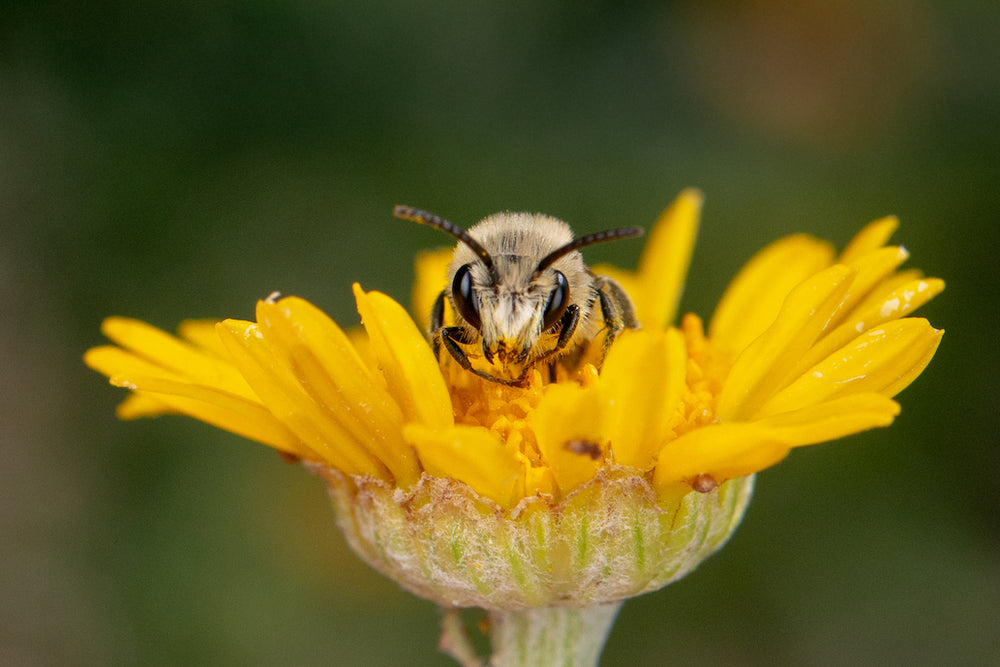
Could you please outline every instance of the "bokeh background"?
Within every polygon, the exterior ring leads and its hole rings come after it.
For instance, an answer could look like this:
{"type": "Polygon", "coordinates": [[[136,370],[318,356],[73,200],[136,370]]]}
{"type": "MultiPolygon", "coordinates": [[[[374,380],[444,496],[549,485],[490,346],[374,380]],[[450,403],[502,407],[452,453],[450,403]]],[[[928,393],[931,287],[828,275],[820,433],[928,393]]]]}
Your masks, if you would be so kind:
{"type": "MultiPolygon", "coordinates": [[[[122,395],[80,362],[107,314],[133,315],[170,329],[184,317],[251,317],[254,300],[275,290],[307,297],[345,324],[358,321],[348,287],[356,280],[406,301],[414,250],[446,243],[440,235],[389,216],[397,202],[428,208],[466,225],[498,209],[543,211],[570,221],[578,232],[651,222],[684,186],[700,186],[708,197],[684,307],[707,316],[728,280],[757,247],[782,235],[805,230],[842,244],[869,219],[895,212],[914,265],[948,280],[948,290],[921,313],[948,330],[938,355],[920,379],[900,396],[904,412],[892,428],[805,450],[761,475],[748,516],[730,544],[684,581],[626,604],[605,652],[606,664],[1000,664],[1000,451],[997,263],[1000,178],[1000,6],[986,1],[759,0],[748,2],[158,2],[9,2],[0,14],[0,392],[0,664],[448,665],[436,649],[438,612],[371,571],[346,550],[319,481],[265,448],[179,417],[119,423],[112,412],[122,395]]],[[[635,262],[640,244],[625,242],[588,249],[591,261],[635,262]]]]}

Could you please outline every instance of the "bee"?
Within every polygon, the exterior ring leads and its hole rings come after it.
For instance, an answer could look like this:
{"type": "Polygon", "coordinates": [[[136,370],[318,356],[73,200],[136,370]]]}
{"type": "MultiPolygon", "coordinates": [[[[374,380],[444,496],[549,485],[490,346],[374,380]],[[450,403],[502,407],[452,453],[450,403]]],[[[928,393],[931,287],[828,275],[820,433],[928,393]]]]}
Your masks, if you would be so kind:
{"type": "Polygon", "coordinates": [[[596,243],[641,235],[645,231],[638,227],[611,229],[574,239],[569,224],[543,214],[499,213],[486,217],[467,231],[436,215],[407,206],[396,206],[393,212],[396,217],[432,226],[459,240],[448,269],[446,288],[438,295],[431,312],[430,335],[434,352],[439,360],[441,347],[464,369],[492,382],[519,387],[527,386],[530,369],[543,362],[549,363],[550,376],[554,376],[557,360],[570,368],[582,355],[587,345],[605,330],[601,360],[622,330],[639,326],[631,299],[622,287],[611,278],[593,273],[584,262],[579,249],[596,243]],[[445,299],[457,315],[456,325],[444,325],[445,299]],[[485,359],[486,368],[474,367],[470,357],[485,359]]]}

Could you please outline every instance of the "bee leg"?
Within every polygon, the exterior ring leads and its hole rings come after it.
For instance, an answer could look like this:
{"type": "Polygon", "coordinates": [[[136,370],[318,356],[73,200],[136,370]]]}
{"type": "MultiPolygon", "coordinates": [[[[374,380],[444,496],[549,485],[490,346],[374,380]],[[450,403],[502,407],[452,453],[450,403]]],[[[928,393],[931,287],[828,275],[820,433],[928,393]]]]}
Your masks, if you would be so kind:
{"type": "Polygon", "coordinates": [[[617,282],[603,276],[597,276],[597,293],[602,316],[607,331],[603,345],[601,359],[602,363],[618,335],[626,328],[634,329],[639,327],[639,323],[635,316],[634,307],[626,292],[617,282]]]}
{"type": "Polygon", "coordinates": [[[640,327],[631,298],[618,282],[606,276],[596,275],[595,281],[603,318],[610,328],[610,321],[614,320],[617,325],[618,334],[624,328],[635,329],[640,327]]]}
{"type": "Polygon", "coordinates": [[[442,327],[435,333],[435,340],[439,340],[444,347],[455,360],[463,369],[489,381],[510,386],[522,388],[528,386],[528,378],[527,373],[513,380],[497,378],[486,372],[472,367],[471,361],[460,345],[474,342],[467,337],[466,331],[459,327],[442,327]]]}
{"type": "Polygon", "coordinates": [[[568,344],[576,330],[579,323],[579,308],[576,304],[572,304],[567,307],[566,311],[558,322],[560,330],[555,346],[535,359],[534,364],[544,360],[564,349],[568,344]]]}
{"type": "Polygon", "coordinates": [[[444,305],[445,294],[443,290],[436,299],[433,305],[430,316],[430,336],[432,344],[432,348],[436,359],[440,359],[441,337],[441,333],[443,329],[444,305]]]}
{"type": "Polygon", "coordinates": [[[475,372],[468,357],[458,343],[468,343],[464,330],[459,327],[442,327],[437,329],[434,337],[435,347],[436,356],[442,344],[449,353],[460,365],[463,369],[475,372]]]}
{"type": "Polygon", "coordinates": [[[553,354],[565,348],[568,344],[576,330],[579,323],[579,307],[575,304],[571,304],[567,308],[560,321],[561,330],[555,346],[549,354],[553,354]]]}
{"type": "Polygon", "coordinates": [[[558,380],[557,361],[551,361],[547,366],[549,378],[549,383],[556,383],[558,380]]]}

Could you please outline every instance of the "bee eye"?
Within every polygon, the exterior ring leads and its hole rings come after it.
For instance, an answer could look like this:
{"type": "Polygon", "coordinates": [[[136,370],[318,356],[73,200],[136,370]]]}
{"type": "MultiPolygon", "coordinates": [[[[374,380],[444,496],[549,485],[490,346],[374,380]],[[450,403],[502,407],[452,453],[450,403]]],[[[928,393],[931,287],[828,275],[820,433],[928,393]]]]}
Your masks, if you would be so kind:
{"type": "Polygon", "coordinates": [[[481,320],[473,292],[472,279],[469,265],[465,264],[457,270],[452,285],[452,298],[459,313],[471,326],[478,330],[481,326],[481,320]]]}
{"type": "Polygon", "coordinates": [[[549,297],[548,303],[545,308],[543,319],[542,330],[546,331],[552,328],[562,317],[566,310],[569,303],[569,288],[568,281],[562,272],[555,271],[556,285],[549,297]]]}

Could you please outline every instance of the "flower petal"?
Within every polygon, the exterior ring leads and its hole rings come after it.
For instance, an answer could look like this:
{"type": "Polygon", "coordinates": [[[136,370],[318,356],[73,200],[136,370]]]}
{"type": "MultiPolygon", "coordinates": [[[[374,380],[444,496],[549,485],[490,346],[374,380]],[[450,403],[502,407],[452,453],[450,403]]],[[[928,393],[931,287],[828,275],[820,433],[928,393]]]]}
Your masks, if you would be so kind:
{"type": "Polygon", "coordinates": [[[178,411],[221,428],[303,458],[315,458],[315,454],[303,445],[296,436],[262,405],[206,387],[160,378],[137,378],[121,385],[143,393],[149,392],[161,401],[178,411]]]}
{"type": "Polygon", "coordinates": [[[792,375],[798,377],[859,335],[886,322],[903,317],[931,299],[944,289],[944,282],[935,278],[917,278],[886,291],[878,290],[878,299],[868,298],[838,327],[821,338],[799,361],[792,375]]]}
{"type": "Polygon", "coordinates": [[[677,482],[687,480],[702,474],[709,474],[718,482],[751,474],[775,464],[787,455],[790,446],[776,429],[769,429],[753,424],[742,423],[712,425],[691,432],[664,446],[660,453],[654,474],[654,484],[658,487],[667,487],[677,482]]]}
{"type": "Polygon", "coordinates": [[[690,188],[683,191],[668,208],[662,212],[652,229],[640,260],[638,270],[639,287],[634,293],[630,292],[636,306],[638,319],[647,330],[663,330],[673,322],[679,300],[682,294],[698,230],[700,213],[704,198],[700,191],[690,188]]]}
{"type": "Polygon", "coordinates": [[[208,386],[214,386],[233,394],[256,401],[256,396],[236,369],[230,362],[207,353],[153,326],[141,321],[122,317],[108,317],[102,324],[102,331],[107,337],[135,354],[178,375],[208,386]]]}
{"type": "Polygon", "coordinates": [[[274,303],[262,301],[257,304],[257,319],[272,347],[287,356],[287,362],[302,388],[311,398],[328,411],[389,468],[399,486],[407,488],[418,481],[421,473],[414,451],[401,437],[402,414],[379,379],[374,377],[345,334],[327,315],[308,302],[293,296],[274,303]]]}
{"type": "Polygon", "coordinates": [[[907,318],[890,322],[865,332],[818,364],[771,398],[759,411],[760,416],[768,416],[800,409],[804,407],[854,393],[876,392],[891,397],[903,389],[921,372],[935,352],[943,331],[933,329],[925,319],[907,318]]]}
{"type": "Polygon", "coordinates": [[[203,351],[224,360],[228,360],[228,353],[218,336],[215,326],[219,320],[209,319],[183,320],[178,327],[178,333],[179,337],[195,345],[203,351]]]}
{"type": "Polygon", "coordinates": [[[133,390],[135,398],[119,407],[119,417],[128,418],[161,414],[166,411],[179,412],[284,451],[308,458],[310,453],[260,402],[227,392],[223,389],[189,381],[139,357],[128,351],[112,346],[100,346],[87,351],[84,359],[88,366],[108,376],[113,385],[133,390]]]}
{"type": "Polygon", "coordinates": [[[480,495],[490,499],[507,508],[511,507],[522,497],[524,490],[524,467],[508,451],[501,439],[485,428],[459,425],[443,429],[432,429],[420,424],[407,424],[403,430],[404,438],[415,448],[422,463],[428,474],[439,477],[456,479],[469,485],[480,495]]]}
{"type": "Polygon", "coordinates": [[[153,417],[168,414],[178,414],[178,411],[157,398],[153,395],[145,393],[130,392],[116,409],[116,415],[119,419],[130,420],[146,417],[153,417]]]}
{"type": "Polygon", "coordinates": [[[454,254],[454,248],[444,248],[435,250],[418,252],[415,261],[415,279],[411,294],[412,306],[415,318],[422,331],[429,331],[430,319],[431,312],[435,302],[446,286],[448,266],[454,254]]]}
{"type": "Polygon", "coordinates": [[[839,257],[839,263],[848,264],[854,261],[861,256],[884,246],[900,223],[895,216],[888,216],[871,222],[853,237],[839,257]]]}
{"type": "Polygon", "coordinates": [[[365,293],[356,283],[353,289],[363,324],[369,335],[372,350],[385,379],[389,393],[400,407],[406,421],[421,423],[433,429],[445,429],[454,424],[451,400],[437,361],[429,345],[411,318],[400,305],[384,294],[374,291],[365,293]]]}
{"type": "Polygon", "coordinates": [[[105,345],[89,349],[84,355],[84,363],[92,369],[109,377],[114,385],[121,385],[114,378],[123,378],[127,380],[133,377],[145,376],[152,377],[165,377],[180,380],[182,376],[144,358],[138,356],[132,352],[115,346],[105,345]]]}
{"type": "Polygon", "coordinates": [[[219,333],[237,367],[272,413],[306,445],[315,452],[329,465],[350,474],[370,475],[382,479],[390,478],[390,474],[371,452],[330,412],[322,409],[305,392],[289,367],[287,354],[269,343],[258,325],[240,320],[225,320],[217,325],[219,333]]]}
{"type": "Polygon", "coordinates": [[[606,405],[603,428],[617,464],[649,471],[655,463],[657,454],[668,434],[669,424],[684,390],[687,365],[687,358],[683,334],[672,328],[662,332],[635,331],[623,333],[609,352],[601,371],[601,387],[606,405]]]}
{"type": "Polygon", "coordinates": [[[831,322],[831,327],[838,325],[846,318],[850,316],[854,308],[865,300],[868,295],[881,283],[894,273],[896,268],[908,258],[909,254],[904,248],[897,246],[890,246],[867,253],[848,265],[857,271],[856,275],[846,296],[839,312],[831,322]]]}
{"type": "Polygon", "coordinates": [[[834,314],[850,288],[855,272],[846,266],[834,265],[799,285],[787,297],[778,316],[770,328],[746,348],[736,361],[727,379],[719,401],[718,414],[723,421],[740,421],[750,418],[762,404],[784,385],[796,361],[812,346],[834,314]]]}
{"type": "Polygon", "coordinates": [[[756,254],[736,276],[724,293],[710,321],[709,333],[714,345],[737,354],[770,326],[780,311],[785,298],[795,286],[830,265],[834,252],[831,244],[805,235],[794,235],[774,242],[756,254]]]}
{"type": "Polygon", "coordinates": [[[575,384],[560,385],[552,384],[547,387],[545,394],[534,411],[529,416],[530,425],[535,434],[544,463],[550,468],[560,491],[564,496],[592,478],[601,464],[607,449],[607,438],[603,424],[606,404],[596,387],[585,388],[575,384]]]}
{"type": "Polygon", "coordinates": [[[753,424],[774,430],[794,448],[833,440],[873,428],[889,426],[900,411],[899,403],[879,393],[862,393],[843,397],[757,420],[753,424]]]}

